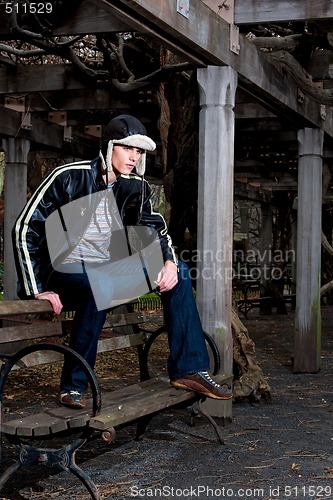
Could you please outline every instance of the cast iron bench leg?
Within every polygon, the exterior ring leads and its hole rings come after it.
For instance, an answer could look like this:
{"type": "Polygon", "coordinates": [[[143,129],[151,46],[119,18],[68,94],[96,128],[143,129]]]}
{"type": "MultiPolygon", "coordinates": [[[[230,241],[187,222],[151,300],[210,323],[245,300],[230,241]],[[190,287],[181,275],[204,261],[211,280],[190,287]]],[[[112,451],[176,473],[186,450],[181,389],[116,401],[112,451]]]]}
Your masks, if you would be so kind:
{"type": "Polygon", "coordinates": [[[24,444],[22,443],[16,446],[19,451],[19,459],[10,467],[4,472],[0,478],[0,490],[9,478],[21,467],[27,466],[28,467],[34,464],[39,465],[46,465],[50,466],[57,465],[66,471],[70,471],[82,482],[89,492],[93,500],[100,500],[100,495],[95,485],[91,479],[75,462],[75,453],[86,441],[85,437],[74,441],[72,443],[61,449],[40,448],[35,446],[24,444]]]}

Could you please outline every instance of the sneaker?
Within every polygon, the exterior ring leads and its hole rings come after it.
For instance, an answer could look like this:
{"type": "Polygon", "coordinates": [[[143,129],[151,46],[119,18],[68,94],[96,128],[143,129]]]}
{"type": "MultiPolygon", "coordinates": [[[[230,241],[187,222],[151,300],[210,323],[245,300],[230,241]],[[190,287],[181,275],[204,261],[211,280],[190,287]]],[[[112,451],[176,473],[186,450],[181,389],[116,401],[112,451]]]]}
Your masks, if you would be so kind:
{"type": "Polygon", "coordinates": [[[86,403],[84,395],[81,392],[73,390],[65,391],[67,390],[62,390],[60,393],[59,399],[60,403],[66,406],[73,408],[84,408],[86,403]]]}
{"type": "Polygon", "coordinates": [[[193,391],[204,395],[211,398],[225,400],[231,399],[233,396],[232,390],[228,384],[224,384],[221,386],[214,381],[206,371],[202,371],[191,375],[186,375],[178,379],[173,380],[170,382],[173,387],[185,389],[193,391]]]}

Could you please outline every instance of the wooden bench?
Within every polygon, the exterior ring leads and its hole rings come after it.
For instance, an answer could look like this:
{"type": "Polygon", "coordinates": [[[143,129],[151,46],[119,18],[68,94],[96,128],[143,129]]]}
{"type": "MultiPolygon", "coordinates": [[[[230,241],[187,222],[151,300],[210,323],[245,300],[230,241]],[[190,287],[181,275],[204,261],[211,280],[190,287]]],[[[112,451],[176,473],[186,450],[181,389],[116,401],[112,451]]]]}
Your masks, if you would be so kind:
{"type": "MultiPolygon", "coordinates": [[[[278,307],[278,300],[276,297],[267,295],[261,295],[263,288],[259,280],[246,279],[242,280],[234,280],[233,289],[235,299],[235,303],[238,311],[242,312],[242,313],[247,320],[249,311],[255,308],[263,308],[267,310],[273,307],[278,307]]],[[[283,294],[283,300],[287,303],[291,303],[293,307],[296,299],[296,294],[283,294]]]]}
{"type": "MultiPolygon", "coordinates": [[[[178,390],[170,386],[169,380],[162,376],[150,378],[148,364],[149,352],[154,342],[161,333],[165,332],[165,326],[151,332],[144,328],[149,318],[144,313],[130,311],[132,305],[122,306],[121,313],[115,308],[108,316],[99,341],[98,352],[103,352],[135,346],[138,354],[140,374],[139,382],[101,394],[95,373],[87,365],[84,360],[62,343],[62,337],[70,320],[63,314],[60,321],[52,321],[53,316],[50,304],[46,301],[4,301],[0,303],[0,317],[4,323],[0,336],[0,358],[2,362],[0,377],[0,400],[3,404],[3,391],[7,377],[12,370],[61,361],[64,355],[71,355],[79,359],[87,373],[90,382],[91,396],[85,409],[79,410],[48,404],[36,413],[22,417],[11,415],[2,423],[2,433],[19,451],[19,459],[0,476],[0,491],[9,478],[22,466],[29,466],[35,464],[56,465],[75,474],[87,488],[92,498],[96,500],[100,498],[98,490],[91,479],[75,462],[75,452],[89,440],[101,435],[104,440],[111,441],[115,438],[115,429],[137,421],[136,439],[141,439],[149,422],[153,416],[170,407],[193,407],[193,413],[199,412],[211,423],[220,443],[223,443],[221,432],[215,421],[201,408],[200,403],[204,398],[190,391],[178,390]],[[46,441],[61,442],[56,448],[40,447],[46,441]],[[12,349],[15,344],[19,345],[20,349],[12,349]],[[1,353],[2,346],[6,352],[1,353]],[[49,339],[53,342],[44,342],[49,339]],[[71,441],[67,444],[69,436],[71,441]]],[[[215,373],[219,368],[219,359],[215,344],[207,334],[206,339],[212,355],[215,373]]],[[[219,375],[219,381],[231,383],[230,375],[219,375]]]]}

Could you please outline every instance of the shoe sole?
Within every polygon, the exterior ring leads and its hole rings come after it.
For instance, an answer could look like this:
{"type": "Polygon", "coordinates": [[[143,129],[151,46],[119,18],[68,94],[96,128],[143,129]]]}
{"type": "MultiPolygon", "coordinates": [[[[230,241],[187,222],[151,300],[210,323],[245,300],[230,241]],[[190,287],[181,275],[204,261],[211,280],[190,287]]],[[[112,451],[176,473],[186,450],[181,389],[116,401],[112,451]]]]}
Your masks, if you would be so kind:
{"type": "Polygon", "coordinates": [[[209,397],[213,399],[222,400],[228,400],[233,398],[233,394],[232,393],[221,396],[218,396],[208,391],[194,389],[187,386],[183,384],[176,382],[172,382],[173,381],[170,382],[172,386],[178,389],[183,389],[201,394],[207,397],[209,397]]]}
{"type": "Polygon", "coordinates": [[[79,409],[83,409],[85,407],[85,403],[67,403],[60,400],[59,399],[60,404],[67,407],[72,408],[79,409]]]}

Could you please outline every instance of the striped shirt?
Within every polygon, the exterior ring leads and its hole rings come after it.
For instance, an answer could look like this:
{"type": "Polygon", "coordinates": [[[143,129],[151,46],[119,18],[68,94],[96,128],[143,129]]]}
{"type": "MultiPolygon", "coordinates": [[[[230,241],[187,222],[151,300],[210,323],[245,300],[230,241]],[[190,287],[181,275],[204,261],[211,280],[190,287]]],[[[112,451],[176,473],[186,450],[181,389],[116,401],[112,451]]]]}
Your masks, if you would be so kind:
{"type": "Polygon", "coordinates": [[[110,258],[110,254],[109,250],[112,231],[112,218],[110,213],[107,194],[104,192],[95,211],[92,215],[90,222],[83,236],[78,244],[71,253],[64,261],[64,263],[75,263],[79,262],[92,263],[99,263],[104,262],[110,258]]]}

